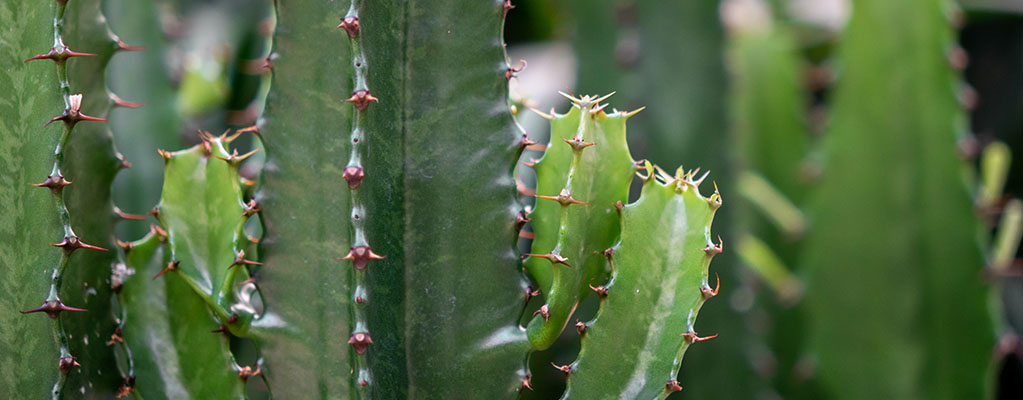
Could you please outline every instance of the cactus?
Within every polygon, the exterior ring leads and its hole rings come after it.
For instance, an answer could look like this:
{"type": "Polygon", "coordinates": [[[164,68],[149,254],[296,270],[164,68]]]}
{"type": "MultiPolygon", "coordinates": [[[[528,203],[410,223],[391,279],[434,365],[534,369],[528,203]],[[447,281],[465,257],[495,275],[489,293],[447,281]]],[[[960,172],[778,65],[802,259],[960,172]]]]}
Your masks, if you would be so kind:
{"type": "Polygon", "coordinates": [[[552,276],[550,283],[537,279],[545,302],[530,321],[528,331],[532,345],[541,350],[549,347],[565,327],[581,299],[589,294],[607,268],[601,251],[613,245],[620,231],[613,208],[617,202],[627,202],[629,184],[636,169],[625,142],[625,122],[633,113],[615,112],[607,114],[600,103],[609,96],[595,98],[584,96],[580,98],[571,98],[574,107],[565,115],[552,115],[551,142],[547,145],[548,153],[536,163],[538,203],[533,213],[537,218],[533,225],[536,238],[529,256],[534,259],[526,266],[536,277],[552,276]]]}
{"type": "Polygon", "coordinates": [[[663,398],[683,388],[676,377],[681,366],[682,356],[691,344],[713,338],[717,335],[697,336],[694,325],[697,314],[705,301],[718,293],[718,285],[712,288],[707,280],[710,260],[722,251],[722,242],[712,243],[710,223],[722,200],[717,192],[705,198],[699,193],[699,185],[706,176],[696,179],[696,170],[683,174],[681,170],[673,177],[662,172],[658,173],[646,162],[647,174],[640,199],[635,203],[619,208],[622,230],[620,243],[604,253],[614,270],[609,284],[598,291],[602,298],[601,309],[593,322],[576,324],[583,341],[579,359],[571,370],[564,398],[588,399],[615,396],[621,398],[663,398]],[[616,352],[607,352],[606,348],[617,348],[616,352]]]}

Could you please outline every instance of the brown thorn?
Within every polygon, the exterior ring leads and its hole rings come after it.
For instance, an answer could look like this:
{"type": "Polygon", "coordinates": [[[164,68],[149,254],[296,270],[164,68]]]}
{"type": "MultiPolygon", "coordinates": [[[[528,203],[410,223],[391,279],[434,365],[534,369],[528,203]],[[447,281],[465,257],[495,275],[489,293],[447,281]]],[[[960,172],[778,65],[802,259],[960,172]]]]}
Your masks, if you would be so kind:
{"type": "Polygon", "coordinates": [[[107,249],[82,242],[79,237],[75,236],[65,236],[63,240],[59,243],[51,244],[51,246],[56,247],[60,247],[69,255],[76,250],[80,248],[91,249],[95,250],[108,251],[107,249]]]}
{"type": "Polygon", "coordinates": [[[542,306],[532,314],[534,316],[538,314],[542,316],[545,321],[549,320],[550,315],[549,314],[549,305],[545,304],[542,306]]]}
{"type": "Polygon", "coordinates": [[[72,356],[65,357],[60,357],[58,361],[58,366],[61,372],[65,374],[70,373],[71,369],[75,367],[79,367],[82,366],[78,363],[76,358],[72,356]]]}
{"type": "Polygon", "coordinates": [[[380,100],[376,97],[372,96],[369,90],[360,89],[353,92],[349,98],[344,101],[346,102],[350,102],[354,104],[357,110],[361,111],[365,110],[370,102],[377,102],[380,100]]]}
{"type": "Polygon", "coordinates": [[[176,271],[180,263],[181,262],[177,260],[173,260],[169,262],[168,262],[167,266],[152,278],[152,280],[154,280],[158,278],[164,274],[169,271],[176,271]]]}
{"type": "Polygon", "coordinates": [[[609,293],[609,289],[606,287],[602,285],[595,287],[591,285],[588,284],[591,290],[592,290],[598,294],[601,298],[602,299],[607,297],[609,293]]]}
{"type": "Polygon", "coordinates": [[[564,365],[560,366],[552,362],[551,365],[555,367],[557,369],[563,372],[566,376],[567,377],[571,374],[572,370],[571,365],[569,364],[564,365]]]}
{"type": "Polygon", "coordinates": [[[344,29],[350,38],[351,39],[358,37],[360,28],[360,23],[358,18],[354,16],[349,16],[341,18],[341,23],[336,27],[344,29]]]}
{"type": "Polygon", "coordinates": [[[716,272],[715,276],[717,281],[716,286],[713,290],[708,287],[701,287],[700,291],[704,300],[706,300],[717,295],[720,288],[720,279],[716,272]]]}
{"type": "Polygon", "coordinates": [[[239,250],[233,262],[229,268],[232,268],[236,266],[243,265],[261,265],[264,263],[249,260],[245,259],[245,254],[244,250],[239,250]]]}
{"type": "Polygon", "coordinates": [[[243,381],[247,381],[249,377],[260,375],[262,371],[258,365],[254,371],[250,366],[245,366],[240,368],[238,374],[239,378],[243,381]]]}
{"type": "Polygon", "coordinates": [[[567,188],[563,188],[558,196],[553,196],[535,195],[536,198],[552,200],[559,202],[563,206],[567,206],[572,204],[591,205],[590,203],[585,202],[574,199],[570,193],[568,192],[567,188]]]}
{"type": "Polygon", "coordinates": [[[577,331],[581,337],[585,335],[587,331],[588,327],[585,322],[578,321],[575,325],[577,331]]]}
{"type": "Polygon", "coordinates": [[[38,187],[48,187],[55,194],[60,194],[64,186],[70,185],[73,182],[65,179],[62,175],[53,176],[52,175],[47,177],[47,179],[41,183],[31,185],[38,187]]]}
{"type": "Polygon", "coordinates": [[[526,375],[522,380],[520,391],[521,392],[523,388],[528,389],[532,391],[533,389],[531,386],[531,375],[526,375]]]}
{"type": "Polygon", "coordinates": [[[124,340],[122,336],[123,334],[121,328],[116,328],[114,333],[111,335],[110,340],[105,343],[108,345],[112,345],[116,343],[122,343],[124,340]]]}
{"type": "Polygon", "coordinates": [[[151,224],[150,227],[151,233],[159,237],[161,242],[165,242],[166,241],[168,237],[168,233],[161,227],[160,226],[155,224],[151,224]]]}
{"type": "Polygon", "coordinates": [[[350,251],[341,259],[346,260],[351,260],[356,269],[361,270],[365,269],[370,259],[383,259],[386,257],[375,253],[372,250],[370,246],[359,246],[350,248],[350,251]]]}
{"type": "Polygon", "coordinates": [[[708,340],[712,339],[718,336],[717,334],[711,336],[703,337],[699,337],[695,332],[690,330],[684,333],[676,335],[677,336],[684,337],[687,342],[691,344],[708,340]]]}
{"type": "Polygon", "coordinates": [[[348,342],[359,355],[365,354],[370,344],[374,343],[373,342],[368,332],[356,332],[352,333],[348,342]]]}
{"type": "Polygon", "coordinates": [[[548,260],[553,264],[562,264],[572,269],[572,266],[567,263],[568,258],[552,252],[547,254],[541,254],[525,253],[526,256],[537,257],[544,258],[548,260]]]}
{"type": "Polygon", "coordinates": [[[126,378],[125,382],[118,388],[118,393],[116,398],[124,398],[130,395],[134,391],[135,381],[135,376],[131,376],[126,378]]]}
{"type": "Polygon", "coordinates": [[[39,312],[46,312],[50,317],[55,319],[61,311],[82,312],[86,312],[88,310],[66,306],[59,300],[45,301],[42,306],[32,309],[24,311],[20,311],[21,314],[27,314],[39,312]]]}

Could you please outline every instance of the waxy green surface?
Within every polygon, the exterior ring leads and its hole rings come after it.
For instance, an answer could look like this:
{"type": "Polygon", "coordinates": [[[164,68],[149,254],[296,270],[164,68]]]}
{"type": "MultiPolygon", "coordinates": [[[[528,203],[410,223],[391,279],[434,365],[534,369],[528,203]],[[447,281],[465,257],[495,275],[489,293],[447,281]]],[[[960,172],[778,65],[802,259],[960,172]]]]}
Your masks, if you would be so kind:
{"type": "Polygon", "coordinates": [[[511,175],[519,139],[507,104],[501,33],[503,2],[449,1],[386,3],[366,2],[357,7],[368,88],[379,101],[368,104],[361,125],[365,142],[360,158],[366,175],[357,191],[366,209],[359,211],[370,247],[387,258],[368,263],[366,327],[374,342],[366,350],[373,382],[356,393],[356,377],[351,375],[354,352],[345,342],[356,327],[349,324],[355,295],[352,262],[335,260],[350,251],[350,189],[341,175],[348,156],[353,105],[343,102],[352,92],[353,63],[347,33],[335,26],[348,12],[348,4],[320,3],[313,5],[286,0],[277,2],[278,30],[275,40],[274,74],[265,125],[261,128],[268,157],[260,196],[266,228],[263,261],[257,280],[268,312],[253,328],[264,357],[272,391],[279,394],[298,393],[318,398],[354,397],[359,392],[378,398],[423,397],[509,397],[519,389],[527,343],[516,322],[525,299],[519,260],[514,251],[515,186],[511,175]]]}
{"type": "Polygon", "coordinates": [[[839,80],[833,96],[832,120],[824,148],[825,163],[820,185],[810,202],[811,232],[808,237],[803,267],[808,277],[806,299],[810,313],[810,346],[816,353],[817,369],[829,394],[837,399],[889,398],[912,399],[984,398],[993,334],[987,304],[987,285],[980,280],[984,259],[978,241],[980,225],[969,190],[968,169],[957,153],[957,135],[965,129],[965,116],[956,98],[957,76],[946,62],[946,53],[955,41],[943,0],[900,1],[862,0],[853,3],[851,19],[838,50],[839,80]]]}
{"type": "MultiPolygon", "coordinates": [[[[0,88],[5,95],[0,105],[0,167],[0,204],[5,216],[0,224],[0,239],[6,244],[0,247],[0,301],[0,364],[9,366],[32,365],[37,367],[12,369],[0,375],[0,397],[48,398],[50,391],[60,372],[57,367],[59,354],[52,332],[52,321],[44,314],[22,315],[18,312],[38,307],[46,299],[50,284],[50,271],[60,259],[61,252],[48,245],[61,241],[62,233],[49,189],[30,186],[46,179],[53,162],[52,151],[64,127],[60,123],[42,127],[45,122],[60,113],[64,106],[58,90],[54,64],[48,61],[22,62],[27,58],[48,51],[53,42],[52,19],[56,2],[5,2],[0,3],[0,88]]],[[[62,318],[85,318],[75,313],[63,313],[62,318]]],[[[78,308],[82,304],[67,304],[78,308]]]]}
{"type": "Polygon", "coordinates": [[[717,194],[704,198],[689,179],[662,183],[652,176],[645,182],[639,200],[621,209],[621,240],[609,258],[613,268],[608,295],[603,301],[595,320],[587,322],[579,358],[573,365],[564,399],[626,398],[631,399],[667,398],[666,382],[676,380],[683,356],[692,341],[678,334],[695,331],[696,316],[705,300],[704,291],[714,290],[713,283],[708,282],[708,268],[713,255],[703,249],[712,246],[711,222],[721,199],[717,194]]]}
{"type": "MultiPolygon", "coordinates": [[[[535,314],[528,326],[530,341],[535,348],[542,350],[550,346],[565,327],[579,302],[592,291],[589,286],[597,286],[599,279],[607,270],[606,260],[601,252],[615,243],[619,233],[619,223],[615,210],[615,202],[627,202],[629,186],[636,168],[628,150],[625,128],[627,114],[622,112],[605,113],[591,97],[574,100],[573,112],[556,118],[575,118],[579,122],[551,125],[571,132],[552,132],[551,147],[561,146],[569,149],[570,160],[561,185],[557,186],[559,178],[546,178],[544,174],[560,172],[558,154],[553,152],[551,160],[552,167],[540,167],[537,172],[538,180],[545,186],[538,186],[537,196],[558,197],[564,188],[577,201],[590,204],[565,204],[556,200],[538,198],[538,209],[545,203],[553,203],[558,214],[557,241],[551,249],[536,247],[549,245],[549,238],[535,243],[531,254],[541,255],[551,253],[568,259],[563,263],[554,263],[544,258],[533,256],[551,265],[553,279],[550,289],[543,293],[549,315],[535,314]],[[559,139],[563,137],[595,144],[577,148],[559,139]]],[[[549,234],[546,230],[538,232],[537,236],[549,234]]]]}
{"type": "Polygon", "coordinates": [[[146,399],[236,399],[244,397],[244,385],[234,369],[227,336],[211,332],[220,326],[213,320],[206,304],[179,275],[172,273],[153,279],[171,260],[160,235],[151,233],[134,243],[126,253],[125,268],[122,275],[124,280],[119,299],[122,305],[123,329],[122,335],[130,350],[134,364],[136,395],[146,399]]]}

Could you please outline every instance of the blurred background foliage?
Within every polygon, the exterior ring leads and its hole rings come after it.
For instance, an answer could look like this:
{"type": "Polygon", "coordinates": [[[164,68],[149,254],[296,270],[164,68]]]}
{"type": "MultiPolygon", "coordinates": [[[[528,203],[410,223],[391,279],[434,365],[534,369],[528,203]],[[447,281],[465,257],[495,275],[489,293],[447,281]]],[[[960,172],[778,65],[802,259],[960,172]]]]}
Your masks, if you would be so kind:
{"type": "MultiPolygon", "coordinates": [[[[853,288],[860,281],[828,282],[828,271],[807,278],[804,236],[816,220],[829,229],[841,229],[820,216],[823,201],[809,193],[818,183],[827,154],[846,152],[853,134],[858,115],[892,109],[864,141],[865,162],[879,164],[861,169],[866,178],[826,184],[836,196],[850,197],[843,187],[887,178],[879,175],[899,170],[896,159],[922,157],[905,171],[923,187],[957,187],[958,178],[925,171],[955,167],[957,157],[986,175],[966,182],[971,192],[978,189],[976,180],[995,181],[979,163],[991,143],[1004,142],[1012,154],[1023,151],[1023,1],[961,0],[956,4],[924,1],[882,2],[847,0],[653,1],[649,0],[517,1],[505,25],[510,59],[523,59],[529,66],[511,83],[517,103],[542,110],[564,109],[566,103],[554,90],[585,94],[617,93],[610,102],[620,109],[648,108],[630,125],[629,140],[632,151],[669,170],[681,165],[709,169],[730,201],[716,228],[730,248],[713,267],[728,295],[721,301],[707,303],[696,327],[719,337],[688,350],[679,379],[685,389],[671,398],[844,398],[819,379],[821,359],[810,350],[804,292],[813,299],[813,283],[839,296],[843,289],[880,297],[893,287],[905,292],[896,296],[937,314],[967,314],[946,301],[957,294],[897,281],[915,276],[906,269],[881,279],[895,283],[853,288]],[[842,70],[872,69],[877,87],[845,88],[845,98],[882,94],[888,97],[838,101],[833,97],[843,78],[869,85],[842,70]],[[938,149],[927,142],[942,134],[958,139],[938,168],[913,148],[883,149],[892,145],[938,149]],[[867,60],[869,54],[906,55],[888,73],[884,64],[867,60]],[[859,33],[848,33],[850,16],[859,7],[874,15],[861,18],[859,33]],[[918,103],[899,103],[900,90],[914,90],[927,99],[918,103]],[[908,15],[930,7],[942,14],[938,19],[908,15]],[[898,127],[923,127],[919,137],[898,133],[898,127]],[[842,44],[844,38],[879,50],[856,53],[855,43],[842,44]],[[946,68],[955,82],[942,81],[946,68]]],[[[1023,397],[1023,343],[1018,339],[1023,325],[1023,269],[1014,261],[992,271],[994,255],[981,262],[983,245],[948,253],[958,261],[936,260],[919,247],[896,254],[878,253],[882,265],[864,269],[880,271],[906,256],[923,271],[936,267],[950,271],[972,258],[989,266],[963,265],[957,279],[971,277],[963,286],[978,287],[972,301],[982,301],[987,287],[995,328],[985,326],[983,315],[970,316],[982,323],[943,327],[956,331],[961,343],[985,360],[993,355],[989,371],[966,372],[983,377],[990,386],[976,389],[1003,400],[1023,397]]],[[[919,243],[952,241],[951,236],[987,243],[1012,216],[1002,215],[1008,201],[1023,194],[1023,162],[1009,167],[1003,194],[994,187],[994,199],[978,199],[962,216],[965,225],[922,222],[910,229],[900,229],[896,220],[883,221],[884,195],[898,183],[878,184],[878,214],[851,217],[883,222],[864,229],[864,244],[917,234],[919,243]],[[970,213],[984,221],[979,234],[970,229],[970,213]],[[928,225],[939,231],[929,234],[917,232],[928,225]],[[963,230],[943,235],[941,228],[963,230]]],[[[526,398],[554,398],[564,387],[564,375],[549,365],[573,362],[579,347],[577,336],[566,333],[554,348],[531,355],[534,389],[526,398]]],[[[901,339],[922,341],[930,375],[940,375],[941,341],[922,331],[901,339]]],[[[546,122],[532,113],[520,112],[518,117],[532,139],[546,141],[546,122]]],[[[811,245],[821,249],[813,260],[828,260],[830,233],[811,234],[811,245]]],[[[865,314],[881,313],[884,299],[860,303],[865,314]]],[[[576,313],[580,321],[595,313],[596,303],[584,303],[576,313]]],[[[944,318],[903,316],[928,325],[944,318]]],[[[845,323],[893,323],[881,316],[871,322],[851,319],[845,323]]],[[[849,354],[872,352],[847,342],[849,354]]],[[[946,386],[938,397],[954,398],[956,390],[946,386]]],[[[518,171],[525,185],[531,182],[530,170],[518,171]]],[[[893,385],[921,385],[927,379],[893,385]]],[[[899,346],[897,334],[890,337],[891,346],[899,346]]],[[[848,315],[832,315],[838,324],[848,315]]],[[[917,387],[915,397],[930,390],[917,387]]]]}

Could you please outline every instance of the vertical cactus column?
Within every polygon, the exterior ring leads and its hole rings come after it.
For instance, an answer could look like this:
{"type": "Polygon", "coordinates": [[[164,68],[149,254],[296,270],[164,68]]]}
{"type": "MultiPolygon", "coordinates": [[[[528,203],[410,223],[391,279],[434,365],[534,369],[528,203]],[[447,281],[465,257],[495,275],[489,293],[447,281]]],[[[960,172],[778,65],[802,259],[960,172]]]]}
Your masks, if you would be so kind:
{"type": "Polygon", "coordinates": [[[854,2],[851,19],[838,50],[839,78],[834,95],[832,122],[824,146],[824,164],[820,184],[809,203],[812,225],[802,262],[807,276],[806,300],[809,312],[809,344],[817,355],[819,375],[829,394],[838,399],[887,398],[959,399],[987,397],[985,381],[993,339],[986,286],[980,278],[985,259],[979,244],[980,226],[967,180],[968,168],[958,156],[957,138],[965,128],[962,108],[957,102],[957,78],[946,60],[953,41],[948,2],[939,0],[890,1],[864,0],[854,2]]]}
{"type": "Polygon", "coordinates": [[[320,397],[500,397],[514,395],[525,375],[521,368],[528,345],[516,324],[526,291],[513,245],[518,210],[511,170],[521,143],[507,104],[507,66],[501,41],[502,17],[510,4],[500,1],[305,3],[278,1],[278,27],[274,47],[273,79],[265,123],[259,127],[268,156],[258,196],[266,229],[260,252],[264,262],[255,279],[266,305],[266,314],[255,321],[252,332],[266,360],[265,375],[275,393],[315,393],[320,397]],[[336,341],[336,332],[345,332],[347,341],[336,341]]]}

